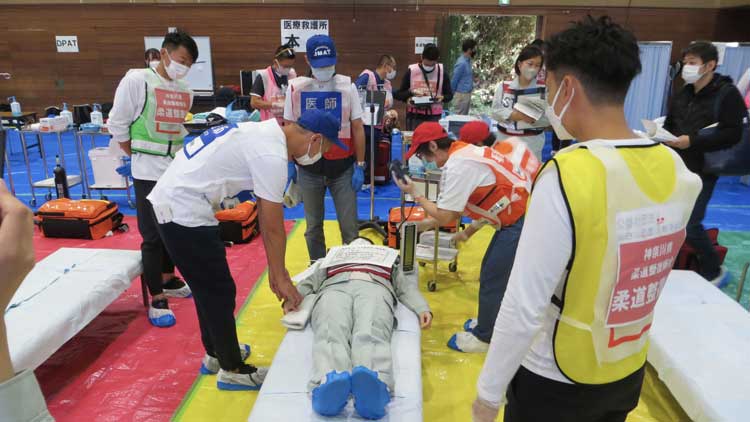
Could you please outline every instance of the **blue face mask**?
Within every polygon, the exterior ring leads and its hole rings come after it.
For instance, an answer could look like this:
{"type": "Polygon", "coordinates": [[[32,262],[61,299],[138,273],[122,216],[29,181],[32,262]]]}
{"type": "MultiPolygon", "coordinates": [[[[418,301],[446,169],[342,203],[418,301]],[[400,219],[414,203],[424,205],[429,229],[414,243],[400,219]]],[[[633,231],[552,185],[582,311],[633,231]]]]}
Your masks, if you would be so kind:
{"type": "Polygon", "coordinates": [[[438,167],[436,163],[434,162],[430,162],[423,160],[425,171],[436,170],[438,170],[438,167]]]}

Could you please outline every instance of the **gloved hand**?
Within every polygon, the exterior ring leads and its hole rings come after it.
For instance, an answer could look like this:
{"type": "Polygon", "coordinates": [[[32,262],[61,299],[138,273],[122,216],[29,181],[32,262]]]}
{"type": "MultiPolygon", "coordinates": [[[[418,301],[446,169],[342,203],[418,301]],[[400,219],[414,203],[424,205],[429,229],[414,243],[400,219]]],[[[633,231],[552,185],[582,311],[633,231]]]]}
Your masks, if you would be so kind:
{"type": "Polygon", "coordinates": [[[364,169],[358,165],[354,164],[354,170],[352,178],[352,186],[355,191],[356,192],[360,191],[364,182],[364,169]]]}
{"type": "Polygon", "coordinates": [[[123,163],[125,163],[121,166],[116,168],[116,172],[122,176],[125,177],[132,177],[131,158],[129,157],[123,157],[123,163]]]}
{"type": "Polygon", "coordinates": [[[288,164],[288,184],[292,181],[297,182],[297,172],[296,165],[294,161],[289,161],[288,164]]]}

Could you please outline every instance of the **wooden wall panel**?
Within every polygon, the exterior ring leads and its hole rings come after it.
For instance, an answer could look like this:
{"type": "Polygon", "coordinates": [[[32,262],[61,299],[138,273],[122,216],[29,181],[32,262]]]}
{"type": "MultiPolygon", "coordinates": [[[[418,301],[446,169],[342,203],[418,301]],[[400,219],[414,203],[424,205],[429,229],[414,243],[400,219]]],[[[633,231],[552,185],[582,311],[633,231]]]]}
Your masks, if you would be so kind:
{"type": "MultiPolygon", "coordinates": [[[[675,54],[694,38],[713,38],[717,33],[718,9],[655,9],[527,7],[447,6],[415,6],[404,3],[398,6],[317,6],[310,4],[292,6],[239,4],[208,5],[182,4],[139,4],[12,6],[3,6],[4,25],[0,27],[0,72],[9,67],[14,79],[0,82],[0,100],[10,95],[17,95],[25,108],[39,110],[51,104],[111,101],[118,82],[129,68],[143,66],[143,36],[163,34],[170,26],[182,27],[194,34],[211,37],[216,86],[238,83],[239,70],[265,67],[279,41],[279,20],[283,18],[323,18],[331,21],[331,34],[336,41],[340,56],[339,72],[356,76],[363,68],[373,66],[379,54],[392,53],[398,61],[398,70],[402,75],[408,64],[416,60],[413,50],[414,36],[429,36],[437,33],[443,18],[449,14],[518,14],[543,16],[542,34],[551,34],[566,27],[570,21],[584,17],[586,13],[599,14],[607,13],[634,30],[639,39],[651,41],[672,40],[675,44],[675,54]],[[79,54],[55,53],[54,35],[77,35],[81,50],[79,54]]],[[[301,56],[296,66],[299,74],[308,71],[301,56]]]]}

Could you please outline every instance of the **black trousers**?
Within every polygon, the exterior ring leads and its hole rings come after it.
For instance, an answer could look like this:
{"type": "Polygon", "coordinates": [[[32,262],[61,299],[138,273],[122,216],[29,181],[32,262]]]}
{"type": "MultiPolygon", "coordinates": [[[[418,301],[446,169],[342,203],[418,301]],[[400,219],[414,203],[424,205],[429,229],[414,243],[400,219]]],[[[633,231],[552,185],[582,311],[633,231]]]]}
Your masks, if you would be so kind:
{"type": "Polygon", "coordinates": [[[600,385],[583,385],[562,383],[542,377],[531,372],[522,366],[513,378],[507,392],[508,403],[505,407],[504,422],[625,422],[628,413],[637,406],[645,373],[645,366],[622,380],[613,383],[600,385]]]}
{"type": "Polygon", "coordinates": [[[174,223],[158,224],[159,231],[170,254],[192,292],[198,317],[202,341],[207,354],[218,358],[221,368],[227,370],[239,369],[242,363],[234,315],[236,295],[236,286],[227,263],[224,243],[221,239],[218,226],[186,227],[174,223]]]}
{"type": "Polygon", "coordinates": [[[421,123],[429,121],[433,121],[437,122],[441,119],[441,115],[429,115],[412,113],[406,112],[406,126],[408,131],[412,131],[416,129],[421,123]]]}
{"type": "Polygon", "coordinates": [[[133,179],[133,186],[135,191],[138,228],[143,239],[141,246],[143,269],[143,278],[147,285],[150,293],[153,296],[163,293],[162,273],[174,273],[174,265],[162,241],[157,228],[157,224],[152,205],[146,198],[150,194],[157,182],[152,181],[133,179]]]}
{"type": "Polygon", "coordinates": [[[703,221],[711,198],[718,179],[715,175],[700,174],[703,184],[702,189],[697,199],[690,217],[686,230],[687,235],[686,240],[696,251],[699,267],[699,274],[708,280],[716,278],[720,273],[720,258],[707,234],[703,225],[703,221]]]}

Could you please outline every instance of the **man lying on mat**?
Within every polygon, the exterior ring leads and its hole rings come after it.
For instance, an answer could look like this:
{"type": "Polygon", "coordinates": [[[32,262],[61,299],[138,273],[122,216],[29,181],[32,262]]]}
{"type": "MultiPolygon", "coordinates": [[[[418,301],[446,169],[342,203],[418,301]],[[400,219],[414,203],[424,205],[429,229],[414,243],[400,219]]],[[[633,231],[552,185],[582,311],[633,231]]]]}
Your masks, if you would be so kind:
{"type": "MultiPolygon", "coordinates": [[[[430,328],[433,313],[415,283],[407,279],[399,268],[397,251],[386,247],[374,246],[367,239],[357,238],[349,245],[331,249],[325,258],[314,263],[296,288],[304,296],[316,294],[313,300],[311,322],[314,333],[313,354],[313,370],[309,388],[312,392],[313,410],[324,416],[336,416],[346,407],[350,394],[354,395],[354,407],[359,415],[368,419],[381,419],[385,414],[385,409],[394,391],[393,366],[391,350],[391,337],[395,323],[394,312],[398,300],[420,317],[421,328],[430,328]]],[[[285,303],[285,311],[292,309],[285,303]]]]}

